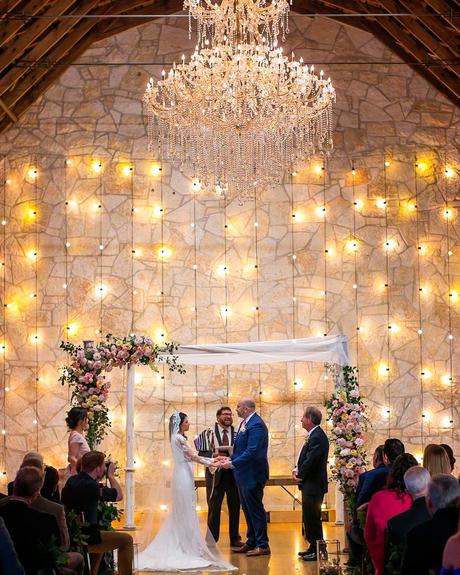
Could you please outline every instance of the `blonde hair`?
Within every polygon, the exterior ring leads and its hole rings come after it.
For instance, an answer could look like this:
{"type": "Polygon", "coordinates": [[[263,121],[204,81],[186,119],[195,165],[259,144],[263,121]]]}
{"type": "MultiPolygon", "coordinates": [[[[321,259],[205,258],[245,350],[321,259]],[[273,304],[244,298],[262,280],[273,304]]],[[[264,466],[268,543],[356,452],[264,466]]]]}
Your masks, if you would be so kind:
{"type": "Polygon", "coordinates": [[[423,467],[428,470],[431,476],[442,474],[451,475],[451,465],[447,453],[444,448],[436,444],[430,444],[425,447],[423,458],[423,467]]]}

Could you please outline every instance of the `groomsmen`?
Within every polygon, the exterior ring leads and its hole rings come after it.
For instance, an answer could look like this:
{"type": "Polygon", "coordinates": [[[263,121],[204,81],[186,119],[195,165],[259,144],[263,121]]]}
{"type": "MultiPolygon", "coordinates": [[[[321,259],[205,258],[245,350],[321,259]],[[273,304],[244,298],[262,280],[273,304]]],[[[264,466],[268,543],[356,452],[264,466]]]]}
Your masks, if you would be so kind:
{"type": "Polygon", "coordinates": [[[304,561],[317,561],[316,542],[323,539],[323,533],[321,519],[321,507],[324,495],[328,491],[327,468],[329,445],[328,438],[320,426],[322,415],[320,410],[315,407],[311,406],[306,408],[301,420],[302,426],[308,433],[305,443],[299,455],[296,467],[293,471],[293,477],[299,484],[302,494],[302,518],[305,537],[309,543],[308,550],[298,553],[304,561]]]}
{"type": "MultiPolygon", "coordinates": [[[[221,510],[224,497],[226,495],[229,518],[229,534],[231,547],[239,547],[243,545],[239,534],[240,500],[232,469],[217,469],[213,474],[206,467],[206,485],[208,508],[208,527],[215,541],[219,541],[221,510]]],[[[236,434],[234,429],[232,412],[229,407],[225,406],[218,409],[216,415],[216,422],[212,430],[207,429],[200,434],[195,442],[200,456],[212,457],[216,452],[221,455],[230,456],[233,449],[236,434]]]]}

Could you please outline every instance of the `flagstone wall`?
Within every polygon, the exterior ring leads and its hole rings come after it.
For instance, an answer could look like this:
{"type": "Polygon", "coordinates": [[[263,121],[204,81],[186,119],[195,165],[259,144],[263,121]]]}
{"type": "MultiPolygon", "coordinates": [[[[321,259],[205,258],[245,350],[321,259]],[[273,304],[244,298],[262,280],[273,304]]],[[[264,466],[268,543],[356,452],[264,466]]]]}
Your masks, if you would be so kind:
{"type": "MultiPolygon", "coordinates": [[[[324,171],[316,159],[252,204],[224,203],[211,194],[193,189],[192,180],[147,151],[146,125],[141,102],[147,80],[193,49],[194,41],[187,38],[187,19],[171,19],[141,26],[93,45],[0,140],[0,154],[4,156],[4,285],[4,353],[1,374],[8,391],[3,396],[7,472],[10,478],[25,450],[40,448],[48,462],[63,468],[66,456],[65,414],[69,393],[58,384],[58,370],[67,359],[59,350],[60,340],[98,339],[97,330],[123,335],[132,331],[182,343],[268,340],[342,333],[348,336],[352,363],[359,366],[361,386],[372,424],[367,437],[370,451],[389,435],[400,437],[415,455],[430,441],[452,443],[458,453],[459,302],[456,293],[460,291],[458,206],[458,109],[369,34],[336,22],[293,15],[286,48],[332,77],[337,92],[335,150],[324,171]],[[443,216],[446,198],[453,215],[448,221],[443,216]]],[[[136,387],[136,454],[140,494],[153,469],[168,458],[162,446],[166,419],[173,410],[187,411],[192,422],[191,435],[212,423],[216,408],[245,394],[256,397],[271,434],[270,455],[272,474],[288,474],[304,437],[298,423],[305,404],[321,404],[332,388],[322,365],[271,365],[189,369],[185,376],[139,371],[136,387]]],[[[125,380],[122,374],[112,373],[112,428],[103,447],[123,464],[125,380]]],[[[291,506],[289,498],[271,489],[268,499],[270,508],[291,506]]]]}

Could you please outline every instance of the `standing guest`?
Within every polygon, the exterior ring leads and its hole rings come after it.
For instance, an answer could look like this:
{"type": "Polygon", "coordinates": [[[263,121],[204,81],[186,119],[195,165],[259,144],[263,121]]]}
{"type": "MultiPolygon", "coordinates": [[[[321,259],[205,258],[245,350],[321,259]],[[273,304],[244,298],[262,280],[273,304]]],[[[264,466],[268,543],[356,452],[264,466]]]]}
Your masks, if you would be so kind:
{"type": "Polygon", "coordinates": [[[26,575],[37,575],[40,570],[51,566],[42,564],[43,559],[40,553],[40,545],[49,546],[54,539],[55,545],[60,539],[59,529],[55,517],[49,514],[32,509],[30,505],[39,494],[43,479],[43,472],[35,467],[26,467],[20,469],[15,477],[13,494],[4,505],[0,506],[0,515],[3,519],[11,537],[19,559],[25,570],[26,575]]]}
{"type": "Polygon", "coordinates": [[[371,470],[365,474],[356,504],[357,508],[370,501],[371,497],[378,491],[384,487],[386,483],[388,475],[391,469],[393,463],[399,455],[403,454],[405,450],[404,445],[399,439],[393,438],[388,438],[384,444],[384,465],[371,470]]]}
{"type": "Polygon", "coordinates": [[[10,535],[5,525],[4,519],[0,515],[0,573],[3,575],[25,575],[24,569],[20,563],[10,535]]]}
{"type": "Polygon", "coordinates": [[[453,473],[455,466],[456,460],[451,446],[447,444],[440,444],[441,447],[446,451],[450,464],[451,468],[451,472],[453,473]]]}
{"type": "Polygon", "coordinates": [[[263,502],[263,496],[264,488],[269,476],[269,471],[267,455],[268,451],[268,429],[261,417],[255,412],[255,401],[251,398],[241,398],[238,403],[236,410],[238,415],[242,420],[235,440],[233,454],[230,460],[221,464],[223,468],[233,468],[241,502],[247,525],[247,540],[243,546],[235,550],[236,553],[245,553],[249,557],[270,555],[267,527],[267,517],[263,502]]]}
{"type": "MultiPolygon", "coordinates": [[[[208,527],[215,541],[219,541],[221,511],[223,500],[226,495],[229,518],[229,535],[231,547],[243,547],[239,532],[240,500],[233,470],[218,468],[212,474],[207,466],[205,472],[208,509],[208,516],[207,521],[208,527]]],[[[216,415],[216,422],[213,429],[205,429],[195,440],[195,445],[199,456],[210,457],[217,454],[230,456],[232,452],[236,435],[233,425],[233,417],[231,408],[226,406],[218,409],[216,415]]]]}
{"type": "Polygon", "coordinates": [[[66,421],[67,426],[70,431],[68,442],[68,460],[69,464],[68,471],[68,475],[75,475],[77,472],[76,466],[79,459],[86,453],[90,451],[90,448],[84,435],[84,433],[88,428],[88,422],[87,409],[79,407],[72,407],[67,414],[66,421]]]}
{"type": "Polygon", "coordinates": [[[81,460],[81,472],[70,477],[67,481],[62,492],[62,500],[66,507],[82,515],[87,525],[83,529],[88,538],[88,550],[90,554],[91,568],[91,575],[97,575],[103,554],[107,551],[118,550],[118,575],[132,575],[133,545],[133,539],[128,533],[113,531],[105,531],[100,529],[98,522],[98,505],[100,501],[120,501],[124,498],[121,487],[114,475],[114,466],[111,462],[106,469],[104,453],[96,451],[91,451],[84,454],[81,460]],[[110,487],[102,486],[99,482],[107,475],[110,487]]]}
{"type": "Polygon", "coordinates": [[[430,444],[425,447],[422,466],[427,469],[432,477],[439,474],[451,474],[451,465],[446,451],[442,446],[435,444],[430,444]]]}
{"type": "Polygon", "coordinates": [[[328,489],[327,474],[327,464],[329,448],[329,442],[326,435],[320,426],[322,418],[321,411],[315,407],[311,406],[306,408],[301,419],[302,426],[308,433],[305,443],[299,455],[296,467],[293,471],[293,477],[299,484],[302,494],[302,518],[304,534],[309,544],[308,550],[298,553],[304,561],[317,561],[317,541],[324,540],[321,518],[321,507],[324,496],[328,489]]]}
{"type": "Polygon", "coordinates": [[[428,575],[432,572],[439,573],[441,568],[444,548],[449,538],[456,532],[459,518],[459,512],[458,503],[460,495],[460,486],[458,480],[449,474],[441,474],[433,476],[428,486],[427,505],[431,518],[410,531],[407,537],[407,545],[404,554],[401,575],[428,575]]]}
{"type": "Polygon", "coordinates": [[[441,575],[460,575],[460,520],[457,529],[457,533],[450,538],[447,543],[444,550],[443,557],[443,566],[441,571],[441,575]]]}
{"type": "Polygon", "coordinates": [[[375,575],[383,575],[384,571],[385,555],[385,531],[389,520],[393,517],[409,509],[411,505],[411,498],[406,489],[404,482],[404,476],[407,470],[412,467],[417,466],[417,461],[411,454],[405,453],[397,457],[388,476],[386,488],[379,491],[372,496],[368,506],[364,534],[364,538],[368,548],[371,559],[375,569],[375,575]]]}

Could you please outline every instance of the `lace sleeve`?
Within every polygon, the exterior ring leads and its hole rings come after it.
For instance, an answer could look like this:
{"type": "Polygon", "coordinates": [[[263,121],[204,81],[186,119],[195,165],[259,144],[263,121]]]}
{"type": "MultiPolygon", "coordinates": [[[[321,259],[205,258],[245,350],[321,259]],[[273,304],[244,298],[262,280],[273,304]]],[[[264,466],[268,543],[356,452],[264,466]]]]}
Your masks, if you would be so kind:
{"type": "Polygon", "coordinates": [[[188,444],[185,438],[179,435],[176,438],[176,444],[183,454],[186,460],[196,462],[206,466],[209,466],[212,462],[212,458],[203,457],[199,456],[188,444]]]}

